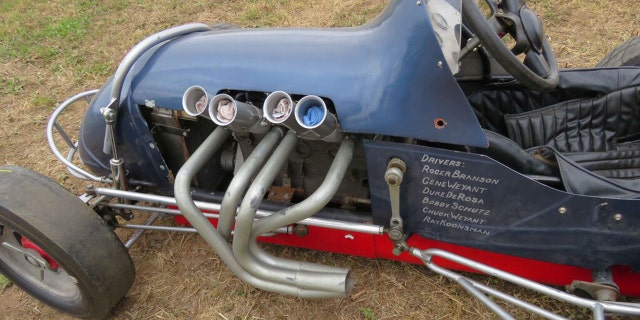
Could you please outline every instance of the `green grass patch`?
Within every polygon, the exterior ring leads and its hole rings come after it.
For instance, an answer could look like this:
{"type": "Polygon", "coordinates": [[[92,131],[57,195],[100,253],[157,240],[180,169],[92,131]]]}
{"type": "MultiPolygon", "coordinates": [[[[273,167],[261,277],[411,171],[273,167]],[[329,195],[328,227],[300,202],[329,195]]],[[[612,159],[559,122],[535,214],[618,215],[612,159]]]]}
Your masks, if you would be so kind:
{"type": "Polygon", "coordinates": [[[52,97],[36,95],[36,96],[32,98],[32,103],[35,107],[39,108],[43,108],[54,109],[57,105],[56,100],[52,97]]]}
{"type": "Polygon", "coordinates": [[[74,16],[72,17],[65,17],[58,21],[53,21],[45,27],[40,36],[45,38],[57,40],[78,40],[86,33],[89,22],[89,17],[85,16],[74,16]]]}
{"type": "Polygon", "coordinates": [[[369,320],[376,320],[377,318],[374,311],[370,308],[366,307],[360,307],[359,310],[364,318],[364,319],[369,320]]]}
{"type": "MultiPolygon", "coordinates": [[[[30,2],[24,3],[19,1],[14,4],[0,6],[0,16],[4,22],[0,24],[0,59],[7,59],[18,60],[30,63],[39,63],[44,66],[53,64],[56,59],[70,55],[81,46],[90,26],[92,12],[79,10],[66,10],[57,14],[44,3],[30,2]]],[[[69,8],[77,7],[77,3],[70,2],[69,8]]]]}
{"type": "Polygon", "coordinates": [[[4,78],[0,78],[0,93],[5,94],[15,95],[20,93],[23,92],[24,87],[26,83],[22,80],[14,77],[15,78],[10,78],[6,79],[4,78]]]}
{"type": "Polygon", "coordinates": [[[8,287],[12,284],[12,282],[2,274],[0,274],[0,293],[2,292],[8,287]]]}

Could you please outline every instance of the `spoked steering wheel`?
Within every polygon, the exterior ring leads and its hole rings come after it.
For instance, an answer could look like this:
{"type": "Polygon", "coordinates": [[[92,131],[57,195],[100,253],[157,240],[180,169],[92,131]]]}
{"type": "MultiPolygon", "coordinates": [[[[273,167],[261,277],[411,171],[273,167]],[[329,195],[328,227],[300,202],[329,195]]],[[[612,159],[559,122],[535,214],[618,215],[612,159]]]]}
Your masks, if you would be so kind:
{"type": "MultiPolygon", "coordinates": [[[[472,30],[479,41],[489,51],[500,65],[524,86],[532,90],[547,91],[554,89],[557,85],[559,80],[557,62],[550,45],[544,34],[541,21],[526,5],[524,0],[485,0],[491,11],[491,15],[487,20],[474,0],[462,0],[462,14],[467,24],[472,30]],[[501,36],[506,34],[511,35],[517,44],[510,50],[502,40],[501,36]],[[525,61],[520,61],[516,55],[525,54],[525,61]]],[[[467,46],[478,46],[478,41],[469,41],[467,46]]]]}

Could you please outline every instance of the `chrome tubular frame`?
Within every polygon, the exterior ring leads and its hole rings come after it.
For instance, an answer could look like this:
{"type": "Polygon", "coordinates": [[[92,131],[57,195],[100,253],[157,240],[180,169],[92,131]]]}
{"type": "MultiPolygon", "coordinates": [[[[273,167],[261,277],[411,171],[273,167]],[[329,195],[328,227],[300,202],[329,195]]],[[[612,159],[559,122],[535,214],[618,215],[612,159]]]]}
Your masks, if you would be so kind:
{"type": "Polygon", "coordinates": [[[432,257],[441,258],[517,285],[537,292],[566,303],[592,310],[594,319],[605,320],[605,314],[614,314],[640,316],[640,305],[636,303],[628,303],[601,301],[592,300],[579,297],[541,284],[489,266],[440,249],[431,249],[423,250],[412,248],[408,251],[414,256],[422,260],[429,269],[456,282],[476,298],[482,302],[502,319],[514,319],[509,313],[488,297],[491,296],[527,310],[538,315],[548,319],[566,319],[547,310],[485,285],[435,264],[432,257]]]}

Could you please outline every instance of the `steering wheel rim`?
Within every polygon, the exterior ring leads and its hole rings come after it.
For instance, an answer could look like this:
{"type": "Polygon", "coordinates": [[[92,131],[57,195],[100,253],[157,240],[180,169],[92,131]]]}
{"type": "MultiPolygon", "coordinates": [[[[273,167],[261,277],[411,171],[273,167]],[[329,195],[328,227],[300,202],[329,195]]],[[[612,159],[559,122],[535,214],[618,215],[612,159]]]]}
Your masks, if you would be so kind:
{"type": "MultiPolygon", "coordinates": [[[[548,69],[548,74],[544,76],[538,74],[521,62],[513,52],[506,45],[498,34],[500,32],[511,33],[512,30],[500,30],[496,31],[482,13],[473,0],[462,0],[462,14],[468,25],[472,30],[485,48],[491,53],[499,64],[517,80],[524,86],[532,90],[545,91],[549,91],[553,89],[557,86],[559,79],[559,72],[556,59],[547,38],[542,33],[538,34],[536,38],[533,42],[538,41],[539,53],[532,48],[537,46],[533,43],[522,51],[526,53],[528,59],[537,60],[533,63],[544,63],[548,69]]],[[[492,8],[494,18],[496,15],[495,9],[492,8]]],[[[506,28],[502,23],[499,28],[506,28]]],[[[521,0],[521,6],[526,7],[521,0]]]]}

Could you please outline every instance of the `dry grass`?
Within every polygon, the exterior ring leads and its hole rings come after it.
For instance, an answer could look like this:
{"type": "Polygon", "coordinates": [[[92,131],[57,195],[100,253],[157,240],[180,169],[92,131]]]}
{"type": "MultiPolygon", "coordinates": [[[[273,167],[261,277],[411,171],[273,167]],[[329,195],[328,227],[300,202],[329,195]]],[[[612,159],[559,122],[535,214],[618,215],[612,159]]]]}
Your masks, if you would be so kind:
{"type": "MultiPolygon", "coordinates": [[[[170,26],[196,21],[208,23],[228,22],[245,27],[281,26],[340,26],[360,24],[378,13],[386,2],[381,0],[249,1],[226,0],[181,2],[172,0],[138,1],[111,0],[98,3],[78,0],[55,1],[8,1],[0,3],[0,104],[4,107],[0,119],[0,163],[21,165],[45,174],[77,192],[84,186],[68,176],[46,147],[44,132],[46,120],[54,105],[75,93],[97,87],[111,74],[128,49],[145,36],[170,26]]],[[[282,319],[286,318],[393,319],[493,319],[493,315],[459,288],[421,266],[385,261],[375,261],[345,256],[287,248],[269,247],[276,254],[294,259],[307,260],[342,266],[353,270],[357,283],[353,296],[347,299],[305,300],[264,292],[247,286],[235,278],[197,235],[148,233],[131,251],[137,270],[136,284],[114,312],[113,319],[282,319]]],[[[536,0],[528,3],[542,16],[561,66],[572,67],[590,67],[615,45],[640,33],[640,21],[636,0],[610,1],[571,0],[567,1],[536,0]]],[[[34,300],[15,287],[8,287],[0,295],[0,319],[59,319],[64,317],[34,300]]],[[[540,302],[549,308],[575,318],[584,316],[582,312],[498,282],[499,288],[540,302]]],[[[62,120],[71,123],[79,121],[81,114],[62,120]]],[[[531,318],[528,313],[519,311],[517,318],[531,318]]],[[[483,277],[475,277],[483,281],[497,283],[483,277]]]]}

